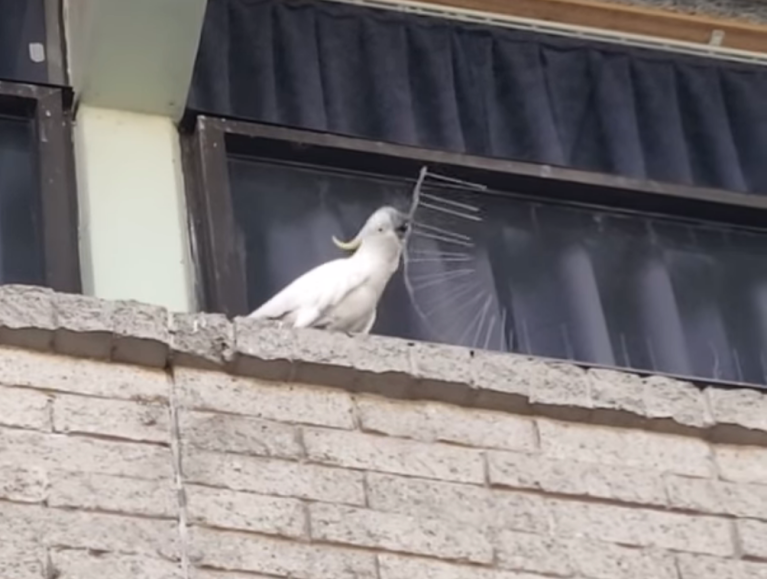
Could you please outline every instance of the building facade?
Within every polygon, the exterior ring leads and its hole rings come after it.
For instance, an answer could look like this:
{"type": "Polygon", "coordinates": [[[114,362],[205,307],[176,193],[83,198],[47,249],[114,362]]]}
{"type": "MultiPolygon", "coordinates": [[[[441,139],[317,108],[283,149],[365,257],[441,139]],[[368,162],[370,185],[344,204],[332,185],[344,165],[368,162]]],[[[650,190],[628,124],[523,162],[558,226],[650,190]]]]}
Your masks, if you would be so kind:
{"type": "Polygon", "coordinates": [[[508,4],[482,0],[397,3],[324,0],[29,0],[0,4],[0,171],[0,577],[12,579],[171,578],[432,579],[767,579],[767,202],[767,126],[764,11],[755,3],[653,5],[549,0],[508,4]],[[383,203],[407,206],[417,185],[422,193],[412,243],[383,298],[372,336],[280,328],[243,317],[298,274],[337,255],[329,237],[350,237],[372,210],[383,203]]]}

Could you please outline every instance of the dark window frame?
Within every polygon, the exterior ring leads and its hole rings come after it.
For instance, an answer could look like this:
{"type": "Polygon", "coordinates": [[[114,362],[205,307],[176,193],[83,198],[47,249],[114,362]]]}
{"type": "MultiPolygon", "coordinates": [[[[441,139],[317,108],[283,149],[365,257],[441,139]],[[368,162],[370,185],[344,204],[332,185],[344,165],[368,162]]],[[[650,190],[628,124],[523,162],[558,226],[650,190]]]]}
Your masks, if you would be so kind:
{"type": "Polygon", "coordinates": [[[69,83],[69,79],[66,46],[64,41],[65,35],[63,0],[44,0],[44,5],[46,28],[46,59],[48,66],[49,84],[64,86],[69,83]]]}
{"type": "MultiPolygon", "coordinates": [[[[197,267],[196,292],[204,310],[219,312],[231,317],[247,312],[244,254],[239,253],[235,236],[227,161],[228,155],[242,155],[264,160],[287,161],[389,175],[416,181],[420,168],[425,165],[435,172],[497,188],[514,191],[514,196],[589,205],[604,209],[739,226],[763,232],[767,231],[767,197],[700,187],[653,182],[559,167],[440,151],[261,123],[200,115],[189,115],[182,125],[182,149],[193,257],[197,267]]],[[[728,381],[684,375],[685,380],[701,384],[735,385],[728,381]]],[[[662,372],[617,367],[641,375],[674,375],[662,372]]],[[[585,367],[608,367],[599,364],[569,361],[585,367]]],[[[752,386],[761,390],[763,386],[738,383],[737,387],[752,386]]]]}
{"type": "Polygon", "coordinates": [[[44,260],[44,279],[46,286],[58,291],[73,293],[81,293],[81,284],[78,241],[78,211],[73,148],[71,106],[72,96],[70,90],[45,86],[0,81],[0,114],[25,119],[31,119],[34,123],[37,147],[36,167],[39,180],[42,244],[44,260]]]}

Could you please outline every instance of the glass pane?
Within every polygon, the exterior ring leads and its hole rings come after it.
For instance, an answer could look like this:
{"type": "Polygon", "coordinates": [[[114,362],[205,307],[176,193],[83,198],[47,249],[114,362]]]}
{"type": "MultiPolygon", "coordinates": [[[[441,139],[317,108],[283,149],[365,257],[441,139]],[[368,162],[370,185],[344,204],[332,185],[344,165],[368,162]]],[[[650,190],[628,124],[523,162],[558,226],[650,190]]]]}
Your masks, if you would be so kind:
{"type": "Polygon", "coordinates": [[[45,281],[39,218],[40,214],[39,187],[35,165],[35,141],[33,121],[0,116],[0,283],[18,283],[42,285],[45,281]]]}
{"type": "Polygon", "coordinates": [[[0,79],[29,82],[49,82],[46,58],[40,59],[39,47],[46,48],[46,28],[44,6],[44,0],[0,0],[0,79]],[[31,45],[35,45],[35,49],[31,50],[31,45]]]}
{"type": "MultiPolygon", "coordinates": [[[[416,214],[417,225],[407,247],[405,260],[384,294],[374,333],[587,362],[723,380],[767,384],[765,348],[767,344],[767,234],[709,224],[698,224],[644,215],[534,201],[500,191],[480,193],[430,185],[416,214]]],[[[231,157],[229,165],[238,240],[246,257],[249,306],[253,310],[299,275],[324,261],[343,256],[330,242],[331,235],[351,238],[371,212],[384,203],[408,208],[413,183],[372,175],[347,173],[231,157]]]]}

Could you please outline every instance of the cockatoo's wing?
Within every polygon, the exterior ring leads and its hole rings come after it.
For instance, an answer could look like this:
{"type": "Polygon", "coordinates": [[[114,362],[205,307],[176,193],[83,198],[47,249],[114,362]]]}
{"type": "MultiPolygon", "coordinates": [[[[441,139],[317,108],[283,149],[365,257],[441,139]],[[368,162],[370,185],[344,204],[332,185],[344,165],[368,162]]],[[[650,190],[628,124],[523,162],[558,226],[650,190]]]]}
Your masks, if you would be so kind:
{"type": "Polygon", "coordinates": [[[353,262],[348,259],[337,259],[320,265],[297,278],[247,317],[258,319],[283,319],[289,317],[293,319],[293,327],[310,327],[326,313],[337,305],[352,291],[367,281],[368,273],[361,269],[353,267],[353,262]]]}

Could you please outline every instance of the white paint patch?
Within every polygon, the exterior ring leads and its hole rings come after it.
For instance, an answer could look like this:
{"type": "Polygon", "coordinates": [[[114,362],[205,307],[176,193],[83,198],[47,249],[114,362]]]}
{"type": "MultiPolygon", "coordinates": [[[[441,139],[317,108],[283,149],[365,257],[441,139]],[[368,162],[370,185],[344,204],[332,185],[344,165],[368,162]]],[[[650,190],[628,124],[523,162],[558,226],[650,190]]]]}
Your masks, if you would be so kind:
{"type": "Polygon", "coordinates": [[[45,61],[45,48],[43,44],[39,43],[29,43],[29,55],[31,60],[36,63],[41,63],[45,61]]]}

